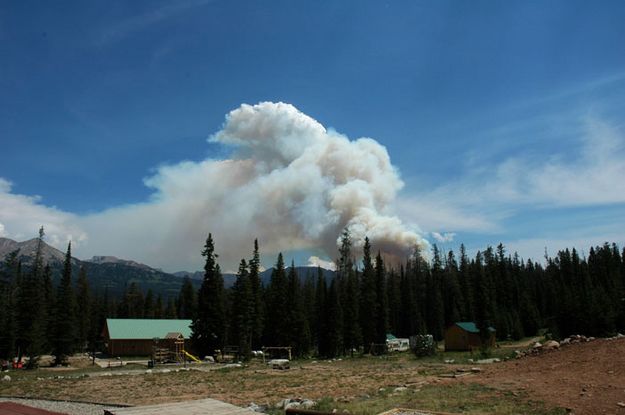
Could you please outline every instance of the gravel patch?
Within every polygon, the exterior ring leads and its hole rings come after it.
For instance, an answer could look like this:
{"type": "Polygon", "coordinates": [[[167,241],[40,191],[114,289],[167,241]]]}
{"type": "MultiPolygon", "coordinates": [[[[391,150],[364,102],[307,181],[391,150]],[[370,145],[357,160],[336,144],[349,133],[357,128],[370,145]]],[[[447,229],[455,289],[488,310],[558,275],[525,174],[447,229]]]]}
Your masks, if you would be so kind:
{"type": "Polygon", "coordinates": [[[4,402],[8,401],[55,412],[65,413],[71,415],[104,415],[104,408],[110,408],[112,405],[103,405],[82,403],[62,401],[57,401],[33,399],[11,398],[0,398],[0,402],[4,402]]]}

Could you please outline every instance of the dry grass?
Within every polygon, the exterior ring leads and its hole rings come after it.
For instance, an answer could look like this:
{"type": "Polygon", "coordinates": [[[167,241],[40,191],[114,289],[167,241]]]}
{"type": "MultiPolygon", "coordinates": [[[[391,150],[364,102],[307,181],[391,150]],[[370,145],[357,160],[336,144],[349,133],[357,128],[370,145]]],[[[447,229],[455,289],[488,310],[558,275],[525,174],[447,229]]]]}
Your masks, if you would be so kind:
{"type": "Polygon", "coordinates": [[[195,370],[164,373],[147,373],[118,375],[119,371],[85,368],[70,372],[66,371],[55,373],[48,370],[12,372],[13,381],[0,383],[0,394],[7,395],[127,404],[151,404],[209,397],[244,406],[254,403],[271,407],[280,400],[291,397],[300,397],[319,401],[321,409],[347,409],[352,413],[373,414],[396,407],[409,407],[450,412],[511,414],[516,413],[553,413],[541,405],[533,403],[525,396],[516,396],[482,386],[452,379],[441,379],[437,375],[451,371],[458,366],[441,363],[438,358],[418,360],[408,354],[385,357],[369,357],[332,361],[295,361],[290,370],[282,371],[269,369],[256,361],[245,367],[203,371],[195,370]],[[398,386],[408,389],[395,391],[398,386]],[[99,376],[109,371],[110,376],[99,376]]]}

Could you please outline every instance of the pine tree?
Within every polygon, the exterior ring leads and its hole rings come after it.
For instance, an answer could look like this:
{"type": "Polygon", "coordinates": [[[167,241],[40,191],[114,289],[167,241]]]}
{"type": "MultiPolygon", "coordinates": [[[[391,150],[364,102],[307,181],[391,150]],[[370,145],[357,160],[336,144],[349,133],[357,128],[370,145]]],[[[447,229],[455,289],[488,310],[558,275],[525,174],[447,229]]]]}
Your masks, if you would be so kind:
{"type": "Polygon", "coordinates": [[[132,281],[126,289],[125,293],[121,301],[117,307],[117,316],[120,318],[143,318],[144,314],[145,302],[143,294],[136,282],[132,281]]]}
{"type": "Polygon", "coordinates": [[[196,316],[192,323],[192,340],[200,356],[204,356],[208,355],[215,356],[216,350],[223,349],[226,331],[225,318],[225,294],[222,274],[221,276],[220,268],[216,261],[218,256],[216,256],[212,236],[209,232],[202,254],[206,259],[204,270],[204,279],[198,295],[198,307],[196,316]]]}
{"type": "Polygon", "coordinates": [[[375,328],[374,343],[379,344],[385,344],[388,325],[388,303],[386,285],[385,266],[379,250],[375,262],[375,291],[376,295],[375,314],[375,328]]]}
{"type": "Polygon", "coordinates": [[[189,277],[185,277],[178,297],[178,314],[179,318],[184,319],[194,319],[197,307],[197,297],[196,292],[191,281],[189,277]]]}
{"type": "Polygon", "coordinates": [[[154,319],[155,317],[155,308],[154,295],[152,289],[148,289],[143,304],[143,310],[142,317],[148,319],[154,319]]]}
{"type": "Polygon", "coordinates": [[[474,321],[474,304],[472,288],[472,283],[470,279],[469,266],[469,262],[464,244],[461,244],[460,249],[459,277],[461,290],[464,294],[464,308],[462,311],[462,321],[474,321]]]}
{"type": "Polygon", "coordinates": [[[313,336],[316,340],[318,356],[328,356],[329,350],[328,327],[326,319],[327,305],[327,290],[325,278],[321,268],[317,266],[317,280],[315,288],[315,318],[316,324],[313,328],[313,336]]]}
{"type": "Polygon", "coordinates": [[[304,309],[302,299],[301,284],[295,268],[293,260],[288,273],[288,280],[287,287],[288,295],[286,299],[287,309],[286,321],[289,329],[288,333],[288,343],[294,350],[296,356],[302,356],[307,355],[310,347],[310,328],[304,313],[304,309]]]}
{"type": "Polygon", "coordinates": [[[158,319],[162,319],[166,316],[164,311],[162,294],[159,293],[159,294],[154,305],[153,316],[152,318],[158,319]]]}
{"type": "Polygon", "coordinates": [[[23,356],[28,356],[28,361],[27,368],[37,368],[40,354],[44,351],[45,341],[45,309],[40,305],[44,304],[43,279],[43,238],[45,234],[43,227],[41,227],[39,233],[34,261],[31,270],[20,278],[16,295],[17,299],[17,326],[16,347],[18,351],[18,359],[21,360],[23,356]]]}
{"type": "Polygon", "coordinates": [[[253,256],[249,263],[249,278],[252,291],[254,310],[254,317],[252,333],[252,347],[256,350],[262,346],[265,312],[263,294],[263,288],[260,276],[260,260],[258,240],[254,239],[254,247],[253,256]]]}
{"type": "Polygon", "coordinates": [[[92,298],[85,268],[81,266],[76,285],[77,315],[77,341],[78,349],[82,351],[86,348],[88,343],[90,326],[92,322],[91,318],[92,312],[91,310],[92,306],[91,302],[92,298]]]}
{"type": "Polygon", "coordinates": [[[288,313],[287,301],[288,293],[288,283],[282,254],[279,253],[276,264],[271,275],[270,283],[267,292],[267,304],[265,340],[267,345],[278,346],[284,346],[288,344],[289,340],[288,332],[289,328],[285,318],[288,313]]]}
{"type": "Polygon", "coordinates": [[[445,324],[445,328],[457,322],[464,320],[461,318],[464,308],[464,300],[458,279],[458,270],[457,265],[453,251],[449,251],[443,274],[443,279],[442,294],[444,306],[445,324]]]}
{"type": "Polygon", "coordinates": [[[325,357],[331,358],[340,355],[344,347],[343,344],[343,329],[342,325],[343,319],[343,310],[338,293],[338,289],[335,278],[333,279],[330,284],[326,298],[325,307],[323,315],[326,332],[327,349],[325,355],[325,357]]]}
{"type": "Polygon", "coordinates": [[[52,277],[52,270],[49,264],[45,264],[42,277],[43,295],[43,302],[42,307],[44,310],[43,314],[44,338],[44,342],[42,348],[43,351],[48,352],[52,349],[55,341],[56,331],[56,306],[57,296],[53,286],[52,277]]]}
{"type": "Polygon", "coordinates": [[[16,316],[16,311],[15,296],[17,288],[17,283],[21,278],[21,264],[18,258],[19,249],[10,253],[5,257],[4,266],[0,275],[0,358],[11,360],[15,354],[16,328],[15,322],[16,316]]]}
{"type": "Polygon", "coordinates": [[[369,240],[366,236],[363,251],[363,269],[361,282],[360,299],[360,312],[362,336],[365,350],[369,350],[372,344],[375,343],[376,319],[376,304],[377,300],[375,280],[375,273],[371,257],[369,240]]]}
{"type": "Polygon", "coordinates": [[[62,277],[58,286],[56,299],[55,334],[53,341],[52,353],[55,357],[55,365],[67,364],[67,357],[72,354],[75,349],[77,336],[76,327],[76,300],[74,295],[71,277],[72,275],[71,241],[68,246],[65,258],[62,277]]]}
{"type": "Polygon", "coordinates": [[[248,360],[251,355],[251,344],[253,332],[254,314],[254,302],[252,288],[246,261],[243,258],[240,263],[235,283],[232,290],[233,298],[232,304],[233,312],[233,342],[238,345],[239,351],[239,356],[244,360],[248,360]]]}
{"type": "Polygon", "coordinates": [[[169,319],[176,319],[180,318],[177,313],[174,299],[170,297],[168,299],[166,308],[164,312],[164,318],[169,319]]]}
{"type": "Polygon", "coordinates": [[[354,268],[353,260],[351,250],[352,243],[350,233],[346,227],[341,236],[341,245],[339,249],[339,259],[337,265],[337,269],[336,278],[341,286],[340,293],[342,298],[341,302],[343,305],[343,343],[348,352],[353,356],[353,352],[359,349],[362,343],[362,337],[360,325],[359,302],[359,283],[358,274],[354,268]]]}
{"type": "Polygon", "coordinates": [[[431,270],[426,281],[427,299],[427,307],[426,314],[429,332],[433,335],[436,340],[441,340],[443,337],[443,331],[445,323],[445,315],[444,304],[442,296],[442,281],[443,277],[442,262],[439,251],[436,245],[433,245],[433,254],[431,270]]]}

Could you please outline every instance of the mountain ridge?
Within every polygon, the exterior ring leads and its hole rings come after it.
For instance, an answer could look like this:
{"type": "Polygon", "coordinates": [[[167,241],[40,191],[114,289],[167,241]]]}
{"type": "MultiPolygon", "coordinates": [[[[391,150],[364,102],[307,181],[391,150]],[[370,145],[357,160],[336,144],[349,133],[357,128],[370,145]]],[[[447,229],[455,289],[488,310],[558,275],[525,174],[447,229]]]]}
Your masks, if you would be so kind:
{"type": "MultiPolygon", "coordinates": [[[[199,288],[203,279],[204,271],[181,271],[170,273],[133,260],[123,259],[113,256],[98,255],[86,260],[81,260],[72,256],[73,276],[74,280],[82,266],[86,270],[89,283],[93,290],[106,290],[113,295],[120,295],[124,293],[127,286],[133,282],[137,283],[143,290],[152,289],[155,294],[162,294],[165,298],[177,296],[185,278],[189,278],[195,287],[199,288]]],[[[18,257],[28,269],[35,257],[38,238],[20,242],[8,238],[0,237],[0,269],[4,264],[4,259],[12,252],[19,250],[18,257]]],[[[65,253],[51,246],[44,241],[42,250],[44,264],[49,264],[53,271],[53,280],[57,281],[60,276],[65,258],[65,253]]],[[[310,276],[317,277],[317,267],[311,266],[296,266],[295,269],[302,283],[310,276]]],[[[222,273],[225,289],[233,286],[236,279],[236,274],[230,273],[222,273]]],[[[270,282],[274,267],[263,270],[260,274],[262,284],[267,286],[270,282]]],[[[327,282],[333,277],[336,272],[321,268],[327,282]]]]}

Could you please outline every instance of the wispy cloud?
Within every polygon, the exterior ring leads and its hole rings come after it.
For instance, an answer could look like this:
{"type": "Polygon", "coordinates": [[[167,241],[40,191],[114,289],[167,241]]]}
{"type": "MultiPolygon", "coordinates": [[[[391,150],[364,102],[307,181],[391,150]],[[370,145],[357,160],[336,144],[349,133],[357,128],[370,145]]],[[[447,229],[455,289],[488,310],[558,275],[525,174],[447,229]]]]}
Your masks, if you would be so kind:
{"type": "Polygon", "coordinates": [[[443,230],[458,232],[496,233],[505,230],[505,221],[526,210],[579,208],[583,207],[625,204],[625,145],[625,136],[622,130],[613,124],[596,117],[586,117],[574,127],[567,125],[570,130],[561,137],[554,136],[561,143],[546,155],[532,151],[516,152],[498,160],[486,159],[469,161],[460,177],[436,188],[424,191],[400,199],[397,208],[402,218],[418,222],[423,230],[429,232],[439,232],[443,230]]]}
{"type": "Polygon", "coordinates": [[[72,240],[76,248],[81,247],[87,238],[87,234],[77,223],[77,216],[43,204],[39,196],[28,196],[12,193],[12,183],[0,177],[0,236],[20,240],[29,239],[35,237],[40,226],[45,225],[47,240],[50,244],[60,249],[64,249],[67,241],[72,240]]]}
{"type": "Polygon", "coordinates": [[[189,0],[187,1],[180,1],[170,2],[164,6],[150,10],[142,14],[138,15],[119,21],[115,24],[107,28],[102,34],[99,40],[100,45],[104,45],[120,41],[135,33],[146,29],[153,25],[192,9],[214,2],[216,0],[189,0]]]}
{"type": "Polygon", "coordinates": [[[451,232],[447,232],[442,234],[438,232],[432,232],[431,234],[434,239],[438,242],[442,243],[453,242],[454,239],[456,235],[456,233],[451,232]]]}

